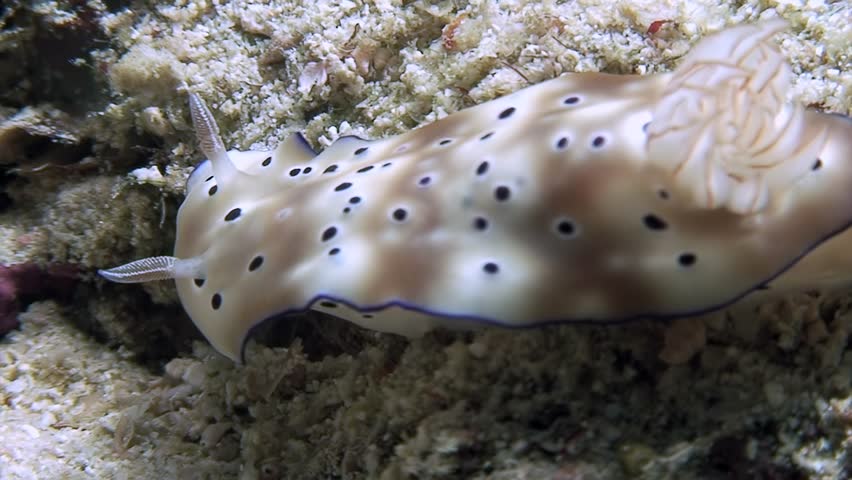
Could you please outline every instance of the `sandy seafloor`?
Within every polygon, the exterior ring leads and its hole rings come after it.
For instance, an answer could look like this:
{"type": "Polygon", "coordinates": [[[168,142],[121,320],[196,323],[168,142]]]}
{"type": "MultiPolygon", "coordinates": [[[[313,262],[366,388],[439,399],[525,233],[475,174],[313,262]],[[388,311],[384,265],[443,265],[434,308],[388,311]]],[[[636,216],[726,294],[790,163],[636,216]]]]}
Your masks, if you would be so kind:
{"type": "Polygon", "coordinates": [[[671,323],[639,322],[609,327],[565,326],[524,331],[436,332],[416,341],[367,331],[319,315],[282,322],[249,346],[247,366],[238,366],[211,350],[179,307],[171,281],[135,286],[107,284],[92,272],[145,256],[171,253],[175,218],[186,176],[199,158],[180,86],[183,82],[208,100],[228,145],[239,149],[270,147],[298,129],[319,149],[343,134],[377,137],[395,134],[567,71],[650,73],[671,70],[693,42],[728,25],[780,14],[793,28],[779,38],[794,70],[794,95],[807,105],[848,115],[852,109],[852,4],[845,1],[443,1],[218,1],[136,2],[88,0],[11,2],[0,8],[0,263],[68,263],[80,269],[80,281],[60,300],[35,294],[19,317],[21,327],[0,340],[0,478],[242,478],[451,478],[532,479],[685,478],[840,479],[852,476],[852,358],[849,347],[852,297],[809,292],[746,312],[671,323]],[[652,21],[671,20],[649,39],[652,21]]]}

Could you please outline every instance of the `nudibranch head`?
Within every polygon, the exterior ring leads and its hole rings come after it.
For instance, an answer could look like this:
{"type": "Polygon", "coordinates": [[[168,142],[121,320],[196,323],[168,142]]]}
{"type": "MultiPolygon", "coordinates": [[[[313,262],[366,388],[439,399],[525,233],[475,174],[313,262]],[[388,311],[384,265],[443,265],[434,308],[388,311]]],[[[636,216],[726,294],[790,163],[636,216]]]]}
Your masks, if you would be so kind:
{"type": "Polygon", "coordinates": [[[704,40],[673,75],[639,76],[569,74],[458,113],[400,136],[371,141],[345,136],[317,155],[298,134],[290,137],[273,152],[225,152],[210,111],[196,95],[190,100],[200,144],[209,159],[191,175],[180,211],[174,256],[142,260],[101,273],[110,280],[129,282],[175,277],[181,303],[210,342],[223,354],[238,360],[251,328],[270,316],[318,309],[373,329],[417,336],[437,325],[479,322],[519,327],[559,321],[610,322],[636,318],[696,315],[724,307],[763,286],[852,222],[852,127],[844,118],[807,111],[787,102],[787,69],[768,39],[780,25],[772,21],[753,27],[737,27],[704,40]]]}

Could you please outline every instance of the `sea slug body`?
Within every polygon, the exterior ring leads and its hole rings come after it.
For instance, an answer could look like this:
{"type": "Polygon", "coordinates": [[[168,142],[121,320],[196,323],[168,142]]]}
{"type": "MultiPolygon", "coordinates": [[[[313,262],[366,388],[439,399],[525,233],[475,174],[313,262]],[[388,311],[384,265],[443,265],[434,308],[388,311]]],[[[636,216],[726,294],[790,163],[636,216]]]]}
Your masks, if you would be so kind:
{"type": "Polygon", "coordinates": [[[723,308],[756,291],[800,289],[828,280],[833,285],[852,281],[852,267],[838,260],[852,215],[852,122],[844,117],[807,110],[786,100],[790,69],[770,38],[786,26],[777,20],[726,30],[701,41],[673,74],[623,76],[594,73],[564,75],[394,137],[377,140],[344,137],[317,155],[299,134],[290,137],[273,151],[225,151],[212,114],[197,95],[190,93],[190,105],[199,142],[208,159],[188,178],[187,196],[179,212],[174,256],[144,259],[100,273],[110,281],[133,282],[175,278],[182,304],[207,338],[222,353],[238,361],[250,330],[269,316],[319,309],[372,329],[416,336],[437,326],[473,322],[518,327],[557,322],[612,322],[644,317],[669,318],[696,315],[723,308]]]}

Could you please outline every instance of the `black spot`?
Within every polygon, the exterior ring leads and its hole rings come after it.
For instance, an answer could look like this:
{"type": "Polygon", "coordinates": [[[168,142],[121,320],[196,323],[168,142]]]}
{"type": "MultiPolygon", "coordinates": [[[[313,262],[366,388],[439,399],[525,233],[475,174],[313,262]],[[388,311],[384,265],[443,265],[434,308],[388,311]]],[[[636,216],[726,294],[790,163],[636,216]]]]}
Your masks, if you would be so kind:
{"type": "Polygon", "coordinates": [[[328,254],[331,256],[332,256],[336,255],[340,253],[340,249],[336,247],[329,250],[328,254]]]}
{"type": "Polygon", "coordinates": [[[262,161],[261,165],[265,167],[266,166],[270,165],[272,160],[272,156],[268,157],[262,161]]]}
{"type": "Polygon", "coordinates": [[[336,171],[338,167],[335,163],[334,165],[331,165],[324,170],[323,173],[323,174],[332,173],[336,171]]]}
{"type": "Polygon", "coordinates": [[[670,198],[670,195],[668,191],[664,189],[659,189],[657,193],[658,193],[658,195],[661,199],[666,200],[670,198]]]}
{"type": "Polygon", "coordinates": [[[194,278],[194,283],[197,287],[201,287],[204,285],[205,281],[205,279],[200,278],[196,278],[195,280],[194,278]]]}
{"type": "Polygon", "coordinates": [[[357,170],[357,173],[362,173],[367,172],[373,169],[375,167],[371,165],[370,165],[357,170]]]}
{"type": "Polygon", "coordinates": [[[391,163],[389,162],[385,163],[381,166],[384,168],[391,166],[391,163]]]}
{"type": "Polygon", "coordinates": [[[816,171],[820,169],[821,168],[823,164],[821,160],[822,159],[817,158],[812,167],[812,171],[816,171]]]}
{"type": "Polygon", "coordinates": [[[592,142],[592,146],[596,148],[600,148],[604,145],[606,141],[604,137],[599,135],[594,138],[592,142]]]}
{"type": "Polygon", "coordinates": [[[357,196],[354,196],[349,199],[349,203],[355,205],[353,204],[357,204],[361,202],[361,197],[357,196]]]}
{"type": "Polygon", "coordinates": [[[693,253],[688,252],[681,254],[678,258],[678,263],[682,266],[686,267],[694,265],[697,261],[697,256],[693,253]]]}
{"type": "Polygon", "coordinates": [[[494,190],[495,199],[501,202],[506,201],[510,198],[511,194],[509,187],[501,185],[494,190]]]}
{"type": "Polygon", "coordinates": [[[567,137],[562,137],[557,141],[556,146],[559,149],[563,149],[567,147],[569,141],[567,137]]]}
{"type": "Polygon", "coordinates": [[[489,274],[495,274],[499,272],[499,267],[496,263],[490,262],[488,262],[483,265],[483,271],[489,274]]]}
{"type": "Polygon", "coordinates": [[[488,220],[483,217],[476,217],[473,222],[473,226],[476,230],[483,231],[487,229],[488,227],[488,220]]]}
{"type": "Polygon", "coordinates": [[[205,181],[206,182],[208,182],[214,178],[214,176],[210,176],[206,178],[205,181]]]}
{"type": "Polygon", "coordinates": [[[364,153],[368,150],[368,147],[363,147],[356,149],[354,152],[355,155],[360,155],[364,153]]]}
{"type": "Polygon", "coordinates": [[[403,208],[397,208],[392,212],[392,216],[394,220],[401,222],[405,220],[407,216],[407,211],[403,208]]]}
{"type": "Polygon", "coordinates": [[[241,209],[239,208],[235,208],[228,212],[224,218],[225,221],[232,221],[240,217],[241,213],[241,209]]]}
{"type": "Polygon", "coordinates": [[[320,303],[320,306],[328,308],[336,308],[337,306],[338,305],[332,302],[324,301],[320,303]]]}
{"type": "Polygon", "coordinates": [[[254,271],[258,269],[263,263],[264,259],[262,256],[257,256],[253,258],[248,267],[249,272],[250,271],[254,271]]]}
{"type": "Polygon", "coordinates": [[[494,135],[494,132],[492,131],[480,137],[481,142],[482,141],[486,140],[494,135]]]}
{"type": "Polygon", "coordinates": [[[513,106],[502,111],[498,116],[499,119],[505,119],[511,116],[516,110],[513,106]]]}
{"type": "Polygon", "coordinates": [[[371,314],[364,314],[363,313],[362,318],[367,319],[371,319],[375,317],[371,314]]]}
{"type": "Polygon", "coordinates": [[[439,142],[439,145],[446,145],[452,142],[452,140],[450,139],[444,139],[439,142]]]}
{"type": "Polygon", "coordinates": [[[218,293],[217,293],[212,296],[211,301],[211,305],[214,310],[218,310],[221,306],[222,302],[222,298],[220,294],[218,293]]]}
{"type": "Polygon", "coordinates": [[[573,235],[576,231],[576,227],[573,221],[567,220],[560,220],[556,225],[556,230],[559,234],[568,236],[569,235],[573,235]]]}
{"type": "Polygon", "coordinates": [[[301,169],[299,168],[294,168],[289,171],[289,175],[292,177],[294,177],[300,174],[301,173],[301,169]]]}
{"type": "Polygon", "coordinates": [[[344,207],[342,211],[345,214],[347,214],[351,212],[351,208],[349,207],[344,207]]]}
{"type": "Polygon", "coordinates": [[[657,216],[653,214],[648,214],[643,217],[643,222],[648,229],[653,230],[660,231],[666,229],[668,225],[664,220],[657,216]]]}
{"type": "Polygon", "coordinates": [[[579,103],[580,99],[579,97],[575,96],[571,96],[566,98],[563,102],[566,105],[573,105],[579,103]]]}
{"type": "Polygon", "coordinates": [[[323,231],[322,236],[321,234],[321,239],[323,242],[331,240],[337,233],[337,228],[333,226],[332,226],[323,231]]]}
{"type": "Polygon", "coordinates": [[[217,185],[213,185],[208,191],[209,196],[213,196],[218,190],[218,186],[217,185]]]}
{"type": "Polygon", "coordinates": [[[489,168],[489,163],[486,161],[482,161],[484,162],[480,163],[476,170],[476,174],[481,176],[482,175],[483,175],[487,172],[489,168]]]}
{"type": "Polygon", "coordinates": [[[426,186],[430,184],[431,182],[431,178],[428,176],[424,176],[426,177],[422,177],[418,182],[419,185],[422,186],[426,186]]]}
{"type": "Polygon", "coordinates": [[[308,174],[312,171],[312,167],[305,167],[303,171],[303,174],[308,174]]]}
{"type": "Polygon", "coordinates": [[[334,191],[343,191],[351,187],[352,185],[352,183],[348,182],[344,182],[335,187],[334,191]]]}

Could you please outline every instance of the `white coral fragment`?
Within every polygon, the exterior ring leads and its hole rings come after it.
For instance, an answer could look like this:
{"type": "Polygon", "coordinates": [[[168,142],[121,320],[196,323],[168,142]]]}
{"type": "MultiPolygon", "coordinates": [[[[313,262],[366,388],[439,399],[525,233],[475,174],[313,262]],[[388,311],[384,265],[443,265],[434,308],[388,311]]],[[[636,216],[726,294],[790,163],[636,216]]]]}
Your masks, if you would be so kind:
{"type": "Polygon", "coordinates": [[[152,166],[150,167],[140,167],[130,172],[130,176],[134,178],[139,183],[156,185],[160,186],[165,184],[165,179],[156,166],[152,166]]]}
{"type": "Polygon", "coordinates": [[[314,86],[320,87],[326,84],[328,77],[327,67],[324,62],[309,62],[304,68],[301,73],[298,82],[298,93],[305,94],[309,93],[314,86]]]}
{"type": "Polygon", "coordinates": [[[696,205],[703,208],[726,208],[735,213],[747,214],[759,211],[784,192],[813,166],[825,140],[825,130],[816,131],[805,123],[804,107],[787,101],[790,84],[790,70],[781,53],[769,38],[786,28],[785,21],[773,20],[758,24],[733,28],[703,40],[693,49],[675,73],[655,109],[648,131],[648,158],[671,173],[677,186],[686,191],[696,205]]]}

